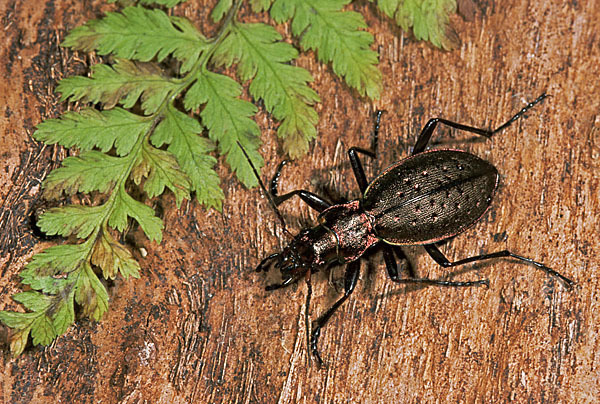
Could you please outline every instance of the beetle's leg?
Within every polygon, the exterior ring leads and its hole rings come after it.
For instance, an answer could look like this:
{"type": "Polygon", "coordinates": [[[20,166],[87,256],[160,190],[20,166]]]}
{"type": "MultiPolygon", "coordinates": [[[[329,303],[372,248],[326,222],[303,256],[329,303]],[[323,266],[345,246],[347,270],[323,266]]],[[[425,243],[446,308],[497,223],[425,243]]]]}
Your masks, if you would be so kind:
{"type": "Polygon", "coordinates": [[[386,264],[388,275],[392,280],[400,279],[398,267],[396,257],[404,263],[402,270],[406,269],[408,271],[410,278],[416,278],[416,275],[414,269],[408,260],[403,251],[400,247],[383,243],[383,252],[384,260],[386,264]],[[393,255],[395,251],[396,256],[393,255]]]}
{"type": "Polygon", "coordinates": [[[291,278],[286,278],[282,283],[278,284],[274,284],[266,286],[265,289],[267,291],[271,291],[285,287],[289,285],[298,280],[298,278],[297,278],[289,277],[291,278]]]}
{"type": "Polygon", "coordinates": [[[361,153],[372,158],[376,158],[379,128],[381,116],[384,111],[380,110],[376,110],[376,118],[373,131],[372,149],[370,150],[357,147],[351,147],[348,151],[350,162],[361,193],[364,193],[368,185],[368,182],[361,162],[357,153],[361,153]]]}
{"type": "Polygon", "coordinates": [[[312,353],[317,360],[319,366],[323,365],[323,362],[318,352],[317,342],[320,335],[321,330],[325,325],[334,313],[349,297],[355,288],[358,278],[360,266],[360,261],[358,260],[352,262],[347,265],[345,273],[344,290],[344,295],[337,301],[313,323],[313,327],[310,342],[312,353]]]}
{"type": "Polygon", "coordinates": [[[372,158],[375,158],[375,153],[369,150],[364,149],[356,147],[352,147],[348,150],[348,154],[353,171],[361,193],[364,193],[368,185],[368,182],[361,162],[359,158],[357,153],[361,153],[366,155],[372,158]]]}
{"type": "Polygon", "coordinates": [[[312,208],[319,212],[323,211],[331,206],[331,203],[327,201],[319,196],[315,194],[305,190],[295,190],[280,196],[276,196],[274,199],[277,205],[278,205],[296,195],[302,200],[306,203],[312,208]]]}
{"type": "Polygon", "coordinates": [[[331,203],[319,196],[311,192],[304,190],[295,190],[283,195],[278,195],[278,182],[281,175],[281,171],[284,165],[287,164],[287,160],[283,160],[279,165],[270,183],[270,192],[276,206],[278,206],[285,201],[296,195],[299,197],[312,208],[319,212],[323,211],[331,206],[331,203]]]}
{"type": "Polygon", "coordinates": [[[503,130],[509,126],[523,115],[530,109],[548,96],[544,93],[533,101],[529,103],[516,114],[506,122],[497,128],[493,130],[482,129],[469,126],[450,121],[445,119],[439,118],[430,119],[423,128],[415,144],[412,154],[413,155],[423,152],[430,140],[433,132],[438,123],[440,123],[456,129],[461,130],[483,136],[487,138],[491,138],[495,134],[503,130]]]}
{"type": "MultiPolygon", "coordinates": [[[[398,283],[406,284],[410,283],[415,284],[421,284],[442,286],[461,287],[465,287],[483,285],[488,285],[488,280],[483,280],[462,282],[450,281],[446,281],[424,278],[417,278],[414,276],[414,272],[410,266],[411,278],[400,278],[398,271],[396,259],[393,254],[392,246],[388,245],[385,245],[384,250],[384,257],[386,264],[388,275],[393,282],[398,283]]],[[[401,249],[397,248],[395,250],[400,259],[403,259],[408,262],[404,254],[401,249]]]]}
{"type": "Polygon", "coordinates": [[[257,272],[265,271],[266,273],[268,270],[268,266],[267,264],[271,261],[277,258],[282,254],[280,253],[275,253],[268,256],[262,260],[255,270],[257,272]]]}
{"type": "Polygon", "coordinates": [[[507,250],[470,257],[460,260],[451,263],[434,244],[430,244],[424,246],[429,255],[440,265],[444,267],[454,267],[468,263],[490,259],[505,257],[513,258],[533,265],[551,275],[559,278],[570,289],[574,284],[574,282],[568,278],[546,266],[529,258],[520,256],[507,250]]]}

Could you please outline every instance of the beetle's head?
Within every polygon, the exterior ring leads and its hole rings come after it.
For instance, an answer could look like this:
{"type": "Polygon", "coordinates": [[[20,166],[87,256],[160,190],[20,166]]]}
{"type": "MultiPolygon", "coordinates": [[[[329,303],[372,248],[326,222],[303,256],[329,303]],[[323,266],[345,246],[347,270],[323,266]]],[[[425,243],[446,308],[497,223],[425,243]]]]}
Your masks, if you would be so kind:
{"type": "Polygon", "coordinates": [[[273,267],[277,269],[281,274],[281,283],[268,286],[266,290],[271,290],[286,286],[296,281],[304,276],[312,268],[314,252],[310,244],[307,239],[308,230],[304,230],[296,236],[284,250],[278,253],[274,253],[263,259],[256,269],[256,272],[267,272],[273,267]]]}

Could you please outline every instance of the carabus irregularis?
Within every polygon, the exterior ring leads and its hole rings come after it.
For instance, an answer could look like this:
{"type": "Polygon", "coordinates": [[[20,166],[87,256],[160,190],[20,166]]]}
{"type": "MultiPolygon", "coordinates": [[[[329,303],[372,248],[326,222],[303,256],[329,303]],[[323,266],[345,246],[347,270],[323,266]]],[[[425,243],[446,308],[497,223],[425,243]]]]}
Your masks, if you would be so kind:
{"type": "MultiPolygon", "coordinates": [[[[277,185],[284,162],[280,164],[270,184],[270,193],[259,181],[283,224],[283,219],[277,209],[278,205],[294,196],[298,196],[311,207],[319,212],[318,225],[301,231],[283,251],[269,255],[256,268],[256,272],[267,271],[273,266],[281,272],[282,283],[267,286],[267,290],[279,289],[305,277],[308,287],[306,317],[312,291],[309,275],[331,264],[347,264],[344,279],[344,295],[314,322],[308,343],[319,364],[323,364],[316,346],[321,330],[334,313],[352,293],[357,283],[360,268],[359,259],[367,250],[377,245],[382,246],[384,259],[389,277],[393,282],[447,286],[463,286],[488,285],[488,280],[465,281],[461,282],[418,278],[411,272],[411,278],[400,278],[396,258],[406,259],[399,246],[423,245],[427,253],[442,267],[453,267],[473,262],[503,257],[509,257],[531,264],[564,282],[569,289],[574,282],[543,264],[506,250],[469,257],[451,263],[435,245],[462,232],[480,219],[489,207],[498,184],[499,176],[495,166],[468,152],[450,149],[425,150],[435,128],[440,123],[450,127],[489,138],[506,128],[547,96],[543,94],[523,108],[505,123],[494,130],[481,129],[438,118],[429,120],[422,130],[410,156],[391,165],[369,183],[366,178],[358,153],[375,158],[374,151],[353,147],[347,153],[362,196],[348,203],[333,205],[318,195],[305,190],[297,190],[278,196],[277,185]]],[[[378,111],[375,132],[376,137],[382,111],[378,111]]]]}

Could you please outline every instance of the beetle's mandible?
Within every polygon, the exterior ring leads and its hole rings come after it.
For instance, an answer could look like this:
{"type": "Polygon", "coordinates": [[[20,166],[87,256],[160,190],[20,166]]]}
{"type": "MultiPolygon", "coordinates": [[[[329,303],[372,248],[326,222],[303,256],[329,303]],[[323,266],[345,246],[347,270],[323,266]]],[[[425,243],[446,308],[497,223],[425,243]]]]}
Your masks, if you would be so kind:
{"type": "Polygon", "coordinates": [[[381,246],[389,278],[399,284],[423,284],[461,287],[488,284],[487,280],[466,281],[462,282],[417,278],[411,268],[409,278],[400,278],[396,258],[406,259],[400,245],[423,245],[427,253],[442,267],[453,267],[473,262],[503,257],[508,257],[530,264],[561,280],[569,289],[574,282],[541,263],[506,250],[469,257],[451,263],[435,244],[459,234],[479,220],[489,207],[498,184],[498,172],[492,164],[472,154],[460,150],[444,149],[425,151],[435,127],[439,124],[489,138],[506,128],[547,96],[543,94],[523,108],[505,123],[494,130],[481,129],[438,118],[430,119],[422,130],[410,156],[391,165],[369,183],[366,178],[358,153],[375,157],[377,135],[382,111],[378,111],[374,132],[375,139],[373,151],[352,146],[347,153],[362,196],[358,199],[347,203],[334,205],[317,195],[305,190],[296,190],[282,195],[278,194],[278,181],[285,161],[280,164],[267,191],[259,177],[259,182],[281,221],[286,226],[276,206],[296,195],[311,207],[319,212],[318,225],[301,231],[283,251],[267,256],[256,268],[257,273],[274,267],[281,272],[281,283],[267,286],[267,291],[284,287],[304,278],[308,287],[306,306],[307,325],[311,292],[310,275],[330,264],[346,264],[344,279],[344,295],[314,322],[311,333],[307,335],[309,346],[318,363],[323,364],[316,346],[321,330],[334,313],[352,293],[357,283],[360,268],[359,259],[367,250],[377,245],[381,246]]]}

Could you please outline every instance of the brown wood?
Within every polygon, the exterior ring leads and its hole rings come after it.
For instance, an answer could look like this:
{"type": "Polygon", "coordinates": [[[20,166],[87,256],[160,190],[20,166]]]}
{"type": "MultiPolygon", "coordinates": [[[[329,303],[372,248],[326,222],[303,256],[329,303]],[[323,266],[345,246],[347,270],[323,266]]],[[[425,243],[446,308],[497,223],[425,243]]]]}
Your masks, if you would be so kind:
{"type": "MultiPolygon", "coordinates": [[[[320,345],[327,369],[308,366],[303,319],[305,284],[270,293],[264,292],[265,278],[252,271],[262,257],[279,249],[284,240],[275,216],[258,190],[245,190],[225,167],[220,169],[227,197],[222,214],[187,203],[178,211],[171,196],[160,197],[166,228],[162,245],[141,241],[150,254],[142,260],[143,278],[127,282],[118,279],[110,288],[110,309],[102,322],[80,321],[48,348],[29,348],[19,359],[11,359],[6,343],[2,344],[0,398],[6,403],[76,402],[81,403],[495,403],[504,402],[593,403],[600,397],[600,313],[598,256],[600,139],[600,55],[598,44],[600,5],[596,0],[562,1],[509,0],[483,3],[472,22],[452,19],[463,43],[456,51],[445,53],[412,39],[377,14],[366,1],[355,6],[366,17],[380,49],[384,88],[381,100],[374,105],[352,93],[325,67],[305,55],[298,61],[315,75],[314,88],[321,94],[319,137],[306,157],[285,168],[282,189],[305,188],[354,198],[358,192],[344,151],[352,145],[369,146],[372,108],[387,109],[382,125],[380,167],[406,155],[426,119],[437,116],[473,125],[494,126],[544,91],[553,95],[521,121],[490,142],[452,142],[444,144],[469,150],[495,163],[503,177],[500,191],[486,219],[442,248],[452,259],[507,248],[543,262],[577,281],[577,288],[570,292],[538,270],[506,260],[464,269],[454,279],[490,278],[490,289],[403,288],[388,281],[380,255],[364,263],[358,289],[325,329],[320,345]]],[[[27,223],[39,197],[39,182],[65,155],[57,148],[41,146],[31,139],[32,128],[44,118],[57,116],[64,108],[53,94],[57,79],[70,72],[71,54],[56,47],[68,28],[81,24],[105,7],[102,2],[11,0],[0,2],[3,42],[0,51],[0,152],[6,167],[0,173],[1,308],[14,307],[9,295],[19,290],[18,273],[33,254],[53,243],[35,240],[27,223]]],[[[256,117],[262,129],[268,174],[282,158],[275,141],[275,124],[263,111],[256,117]]],[[[339,295],[322,274],[316,276],[313,317],[330,305],[339,295]]],[[[316,216],[296,200],[282,206],[293,230],[312,222],[316,216]]],[[[408,250],[421,276],[440,277],[446,274],[419,248],[408,250]]],[[[187,5],[186,14],[200,26],[213,0],[187,5]]]]}

